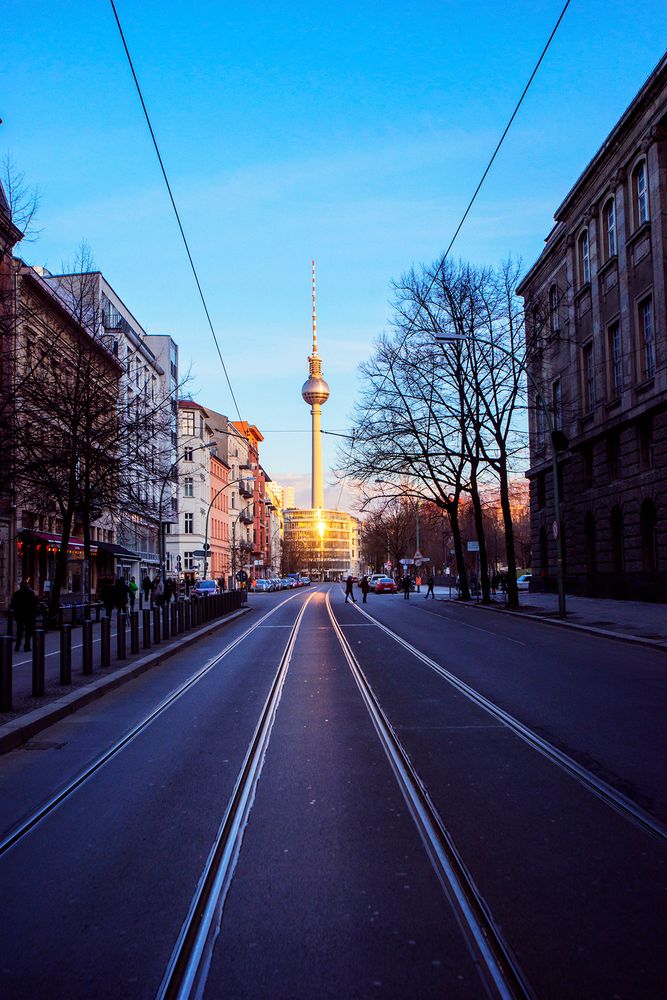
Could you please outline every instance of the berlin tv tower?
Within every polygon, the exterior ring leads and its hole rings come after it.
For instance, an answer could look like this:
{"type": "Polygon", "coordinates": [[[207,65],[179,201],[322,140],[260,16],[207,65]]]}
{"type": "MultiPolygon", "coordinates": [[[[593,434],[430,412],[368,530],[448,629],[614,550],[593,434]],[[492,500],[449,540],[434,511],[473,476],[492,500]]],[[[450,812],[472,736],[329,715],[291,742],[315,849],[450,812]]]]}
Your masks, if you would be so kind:
{"type": "Polygon", "coordinates": [[[317,350],[315,264],[313,259],[312,264],[312,322],[313,340],[312,353],[308,356],[309,377],[302,387],[302,398],[311,406],[312,426],[312,481],[311,504],[312,509],[322,509],[324,505],[323,490],[321,435],[320,423],[321,419],[321,406],[329,398],[330,392],[328,385],[322,376],[322,362],[317,350]]]}

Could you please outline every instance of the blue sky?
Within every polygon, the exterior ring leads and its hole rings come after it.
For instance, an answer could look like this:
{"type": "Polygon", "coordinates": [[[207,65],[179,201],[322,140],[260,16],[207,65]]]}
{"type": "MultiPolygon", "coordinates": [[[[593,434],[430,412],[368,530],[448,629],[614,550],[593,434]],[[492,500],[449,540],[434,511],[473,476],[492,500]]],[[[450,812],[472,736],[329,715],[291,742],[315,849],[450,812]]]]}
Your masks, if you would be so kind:
{"type": "MultiPolygon", "coordinates": [[[[300,398],[310,337],[310,258],[318,263],[318,338],[332,395],[323,412],[324,428],[344,429],[354,404],[357,364],[369,354],[373,339],[388,324],[390,281],[414,263],[432,260],[443,251],[562,7],[559,2],[399,3],[176,3],[169,0],[117,0],[117,5],[244,418],[256,423],[265,434],[263,461],[270,474],[305,491],[309,470],[308,409],[300,398]]],[[[57,271],[84,238],[112,285],[149,332],[170,332],[179,343],[183,366],[191,363],[195,398],[231,415],[232,407],[154,155],[109,4],[103,1],[37,2],[7,17],[0,42],[6,85],[0,147],[41,191],[40,238],[20,251],[27,260],[57,271]]],[[[555,208],[660,58],[667,38],[667,6],[660,1],[574,0],[453,252],[479,263],[492,263],[511,253],[529,264],[538,256],[555,208]]],[[[335,437],[325,440],[325,467],[335,461],[335,437]]],[[[326,502],[336,502],[339,489],[329,490],[326,502]]]]}

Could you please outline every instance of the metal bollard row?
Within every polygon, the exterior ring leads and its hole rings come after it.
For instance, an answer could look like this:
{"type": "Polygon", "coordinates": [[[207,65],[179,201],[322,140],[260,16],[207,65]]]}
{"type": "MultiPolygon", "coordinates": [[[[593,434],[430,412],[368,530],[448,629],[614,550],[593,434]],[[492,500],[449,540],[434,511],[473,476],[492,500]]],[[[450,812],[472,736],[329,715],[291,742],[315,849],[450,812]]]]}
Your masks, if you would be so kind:
{"type": "Polygon", "coordinates": [[[13,705],[13,695],[12,682],[13,678],[12,669],[12,656],[13,638],[11,634],[0,637],[0,711],[5,712],[11,712],[13,705]]]}

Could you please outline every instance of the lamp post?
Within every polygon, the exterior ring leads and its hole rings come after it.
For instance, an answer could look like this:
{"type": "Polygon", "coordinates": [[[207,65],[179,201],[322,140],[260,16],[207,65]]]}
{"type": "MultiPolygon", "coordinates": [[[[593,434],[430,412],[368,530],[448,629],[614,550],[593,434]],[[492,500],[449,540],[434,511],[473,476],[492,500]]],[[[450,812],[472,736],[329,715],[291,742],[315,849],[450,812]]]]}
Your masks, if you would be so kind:
{"type": "MultiPolygon", "coordinates": [[[[185,453],[176,458],[163,478],[159,496],[158,512],[159,532],[159,553],[161,574],[164,578],[166,556],[165,555],[165,534],[164,529],[165,525],[162,518],[162,512],[164,492],[166,485],[178,463],[184,458],[185,453]]],[[[210,442],[191,449],[192,453],[202,450],[209,450],[215,447],[215,442],[210,442]]]]}
{"type": "Polygon", "coordinates": [[[204,570],[203,579],[207,579],[208,563],[208,537],[210,513],[215,501],[229,486],[240,483],[255,483],[255,477],[249,477],[247,478],[240,478],[229,482],[223,485],[214,495],[208,506],[205,525],[204,562],[204,570]]]}
{"type": "MultiPolygon", "coordinates": [[[[509,349],[486,340],[474,338],[477,344],[490,347],[509,357],[522,370],[534,390],[545,417],[548,430],[551,454],[554,506],[554,536],[556,541],[557,561],[557,576],[559,617],[566,618],[566,605],[564,571],[564,551],[560,504],[560,491],[558,479],[558,460],[557,435],[564,439],[563,432],[554,427],[551,410],[544,396],[541,388],[531,374],[525,362],[521,362],[509,349]]],[[[459,343],[467,338],[463,335],[443,335],[434,336],[435,341],[441,344],[443,351],[446,344],[459,343]]]]}
{"type": "Polygon", "coordinates": [[[325,529],[325,522],[318,516],[317,530],[319,537],[320,544],[319,549],[319,564],[320,562],[319,570],[320,582],[323,582],[323,548],[325,529]]]}

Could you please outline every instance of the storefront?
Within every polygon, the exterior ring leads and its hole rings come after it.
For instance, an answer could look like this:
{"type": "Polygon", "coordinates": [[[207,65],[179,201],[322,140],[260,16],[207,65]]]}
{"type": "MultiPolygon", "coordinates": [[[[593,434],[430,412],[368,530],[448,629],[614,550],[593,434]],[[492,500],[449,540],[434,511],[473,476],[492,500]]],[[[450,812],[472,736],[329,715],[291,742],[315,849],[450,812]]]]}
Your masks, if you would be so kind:
{"type": "MultiPolygon", "coordinates": [[[[29,579],[39,597],[48,597],[55,577],[57,555],[60,550],[62,541],[61,536],[57,534],[26,529],[22,529],[19,533],[17,542],[19,566],[19,579],[29,579]]],[[[97,559],[98,545],[90,543],[90,565],[85,561],[83,540],[75,537],[70,537],[67,548],[67,568],[61,592],[63,599],[80,600],[87,589],[86,584],[88,577],[91,592],[95,591],[97,579],[97,559]]]]}

